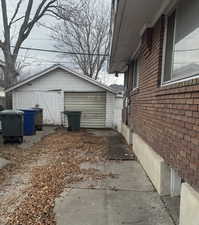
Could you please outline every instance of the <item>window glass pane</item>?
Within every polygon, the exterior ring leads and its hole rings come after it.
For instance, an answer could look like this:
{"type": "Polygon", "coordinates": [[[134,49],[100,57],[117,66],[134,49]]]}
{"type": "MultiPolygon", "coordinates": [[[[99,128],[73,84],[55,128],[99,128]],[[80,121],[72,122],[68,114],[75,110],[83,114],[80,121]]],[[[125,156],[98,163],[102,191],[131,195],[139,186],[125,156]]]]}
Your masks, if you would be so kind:
{"type": "Polygon", "coordinates": [[[128,88],[128,69],[124,74],[124,80],[125,92],[128,88]]]}
{"type": "Polygon", "coordinates": [[[181,78],[199,74],[199,0],[181,0],[177,7],[176,14],[176,23],[175,44],[174,53],[173,72],[172,79],[179,79],[181,78]]]}
{"type": "Polygon", "coordinates": [[[134,61],[133,61],[131,66],[132,80],[132,88],[134,88],[134,61]]]}
{"type": "Polygon", "coordinates": [[[167,27],[166,34],[167,32],[166,44],[165,59],[164,76],[164,82],[171,80],[172,68],[173,60],[173,56],[174,40],[175,24],[175,20],[176,12],[173,12],[169,17],[168,15],[167,22],[167,27]]]}
{"type": "Polygon", "coordinates": [[[133,88],[136,88],[137,87],[138,73],[138,63],[137,59],[135,59],[133,65],[133,88]]]}
{"type": "Polygon", "coordinates": [[[133,68],[133,64],[131,64],[133,63],[129,64],[128,68],[129,78],[128,76],[129,82],[129,90],[133,89],[132,88],[132,78],[133,68]]]}
{"type": "Polygon", "coordinates": [[[134,63],[134,67],[133,80],[133,88],[136,88],[137,86],[137,61],[136,59],[134,63]]]}
{"type": "Polygon", "coordinates": [[[127,76],[125,72],[124,81],[125,91],[127,88],[127,78],[126,80],[127,76]]]}

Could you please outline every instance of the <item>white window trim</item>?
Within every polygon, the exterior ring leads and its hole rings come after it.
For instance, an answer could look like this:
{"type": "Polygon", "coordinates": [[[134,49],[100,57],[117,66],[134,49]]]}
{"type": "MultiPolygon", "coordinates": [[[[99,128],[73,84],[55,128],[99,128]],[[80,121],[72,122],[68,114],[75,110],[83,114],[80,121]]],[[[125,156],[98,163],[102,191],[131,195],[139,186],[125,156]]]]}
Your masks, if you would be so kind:
{"type": "MultiPolygon", "coordinates": [[[[132,87],[133,92],[134,91],[138,89],[139,87],[139,78],[140,74],[139,65],[139,59],[138,61],[139,57],[140,56],[136,56],[134,59],[134,62],[136,59],[137,63],[137,83],[136,87],[132,87]]],[[[132,75],[134,75],[134,69],[133,67],[132,75]]],[[[133,80],[133,77],[132,78],[133,80]]]]}
{"type": "Polygon", "coordinates": [[[164,81],[165,64],[166,58],[165,59],[166,53],[167,35],[168,16],[169,16],[175,9],[177,13],[177,5],[175,5],[171,10],[170,8],[170,13],[168,13],[166,14],[165,27],[164,37],[163,48],[162,63],[161,80],[161,87],[168,86],[174,84],[175,84],[192,80],[197,79],[199,78],[199,74],[195,74],[195,73],[187,75],[183,76],[185,77],[177,78],[172,78],[173,74],[174,62],[174,58],[175,40],[176,34],[177,16],[175,19],[174,37],[173,53],[172,56],[171,75],[171,80],[167,81],[164,81]]]}
{"type": "Polygon", "coordinates": [[[188,77],[184,78],[180,78],[173,80],[165,82],[161,84],[161,87],[168,86],[174,84],[180,83],[192,80],[197,79],[199,78],[199,74],[195,75],[195,74],[188,77]]]}
{"type": "Polygon", "coordinates": [[[165,68],[166,58],[166,54],[167,38],[167,32],[168,22],[168,18],[169,17],[165,16],[164,27],[165,25],[164,35],[163,46],[162,61],[161,77],[161,86],[164,82],[164,76],[165,72],[164,74],[165,68]]]}
{"type": "Polygon", "coordinates": [[[139,84],[140,72],[140,61],[138,57],[137,60],[137,86],[133,89],[135,90],[139,88],[139,84]]]}
{"type": "Polygon", "coordinates": [[[168,22],[168,18],[176,9],[177,11],[176,7],[170,11],[170,13],[166,15],[165,24],[164,40],[163,47],[163,52],[162,63],[161,80],[161,86],[169,82],[171,82],[175,80],[172,78],[173,74],[174,62],[174,51],[175,47],[176,31],[176,15],[175,18],[174,30],[173,43],[173,49],[172,54],[171,58],[172,56],[171,71],[171,75],[170,73],[171,79],[168,81],[164,81],[165,69],[166,58],[167,42],[167,34],[168,22]]]}

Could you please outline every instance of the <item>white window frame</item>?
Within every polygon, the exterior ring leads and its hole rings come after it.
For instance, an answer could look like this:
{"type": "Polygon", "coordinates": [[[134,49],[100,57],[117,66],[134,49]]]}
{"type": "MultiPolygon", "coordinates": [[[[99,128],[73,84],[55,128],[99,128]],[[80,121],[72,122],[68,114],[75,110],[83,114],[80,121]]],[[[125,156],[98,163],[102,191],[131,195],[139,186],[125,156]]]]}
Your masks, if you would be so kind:
{"type": "Polygon", "coordinates": [[[133,66],[132,77],[132,89],[133,91],[139,88],[139,78],[140,74],[139,63],[139,58],[137,55],[137,58],[136,56],[132,62],[133,66]],[[137,66],[136,64],[137,70],[137,76],[136,85],[134,88],[134,81],[133,83],[134,79],[135,69],[134,65],[136,61],[137,66]]]}
{"type": "Polygon", "coordinates": [[[165,71],[165,66],[166,60],[165,55],[166,57],[167,43],[167,36],[168,20],[168,16],[169,16],[176,10],[177,13],[177,4],[171,9],[170,9],[169,13],[166,14],[165,25],[164,37],[163,46],[162,64],[161,79],[161,86],[166,86],[187,81],[199,78],[199,74],[191,74],[184,77],[178,78],[172,78],[174,66],[174,55],[175,43],[176,33],[177,17],[175,17],[175,18],[174,37],[173,38],[174,43],[173,46],[172,62],[171,69],[171,79],[168,81],[164,81],[165,71]]]}
{"type": "Polygon", "coordinates": [[[177,12],[176,6],[175,8],[171,10],[169,14],[166,15],[165,22],[164,40],[163,43],[163,52],[162,63],[161,80],[161,85],[164,85],[169,83],[174,82],[174,79],[172,79],[173,72],[174,58],[175,41],[176,33],[176,15],[175,18],[174,28],[173,43],[172,56],[171,56],[172,58],[171,63],[170,67],[171,65],[171,70],[170,74],[171,78],[169,81],[164,81],[165,73],[166,59],[167,43],[168,27],[168,17],[172,15],[172,13],[174,13],[175,9],[177,12]]]}

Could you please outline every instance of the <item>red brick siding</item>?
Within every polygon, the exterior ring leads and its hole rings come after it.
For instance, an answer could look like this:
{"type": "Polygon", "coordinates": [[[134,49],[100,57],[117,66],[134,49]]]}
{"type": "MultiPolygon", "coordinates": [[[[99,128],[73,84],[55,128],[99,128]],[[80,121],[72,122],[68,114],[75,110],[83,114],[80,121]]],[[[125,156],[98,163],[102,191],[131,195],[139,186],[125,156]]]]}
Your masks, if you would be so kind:
{"type": "MultiPolygon", "coordinates": [[[[199,188],[199,79],[194,79],[190,81],[180,83],[161,87],[160,82],[161,78],[164,29],[164,20],[163,16],[154,27],[153,34],[152,48],[149,50],[145,36],[142,42],[140,56],[140,66],[139,89],[131,92],[129,96],[131,103],[130,127],[146,141],[156,152],[162,156],[171,167],[177,169],[179,175],[192,185],[199,188]]],[[[129,76],[133,76],[130,72],[129,76]]]]}

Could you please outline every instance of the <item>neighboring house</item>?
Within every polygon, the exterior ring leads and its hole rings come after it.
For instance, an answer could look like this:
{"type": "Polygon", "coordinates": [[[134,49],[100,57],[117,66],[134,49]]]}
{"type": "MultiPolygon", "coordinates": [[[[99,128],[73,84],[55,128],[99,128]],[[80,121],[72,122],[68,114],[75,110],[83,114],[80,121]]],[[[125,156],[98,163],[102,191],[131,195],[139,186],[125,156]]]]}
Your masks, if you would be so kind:
{"type": "Polygon", "coordinates": [[[116,93],[123,95],[124,93],[124,86],[123,85],[113,84],[108,87],[112,88],[116,93]]]}
{"type": "Polygon", "coordinates": [[[183,76],[190,73],[191,74],[195,75],[199,75],[199,64],[198,64],[192,63],[194,64],[190,64],[183,66],[181,66],[172,73],[176,74],[174,75],[179,77],[182,76],[183,76]]]}
{"type": "Polygon", "coordinates": [[[199,57],[199,0],[181,0],[177,1],[173,0],[162,1],[156,0],[112,0],[112,44],[109,68],[109,73],[125,73],[125,95],[123,107],[123,119],[122,132],[129,143],[133,145],[133,150],[146,171],[158,192],[162,195],[181,196],[180,215],[180,225],[199,225],[199,75],[198,71],[199,57]]]}
{"type": "Polygon", "coordinates": [[[118,121],[114,121],[115,105],[116,99],[116,93],[110,88],[86,76],[78,74],[68,69],[61,65],[55,65],[49,68],[26,79],[7,89],[6,92],[12,92],[13,100],[13,109],[20,109],[38,106],[44,109],[44,123],[49,124],[60,125],[64,123],[62,111],[82,111],[81,120],[81,127],[86,128],[111,128],[117,126],[118,121]]]}

